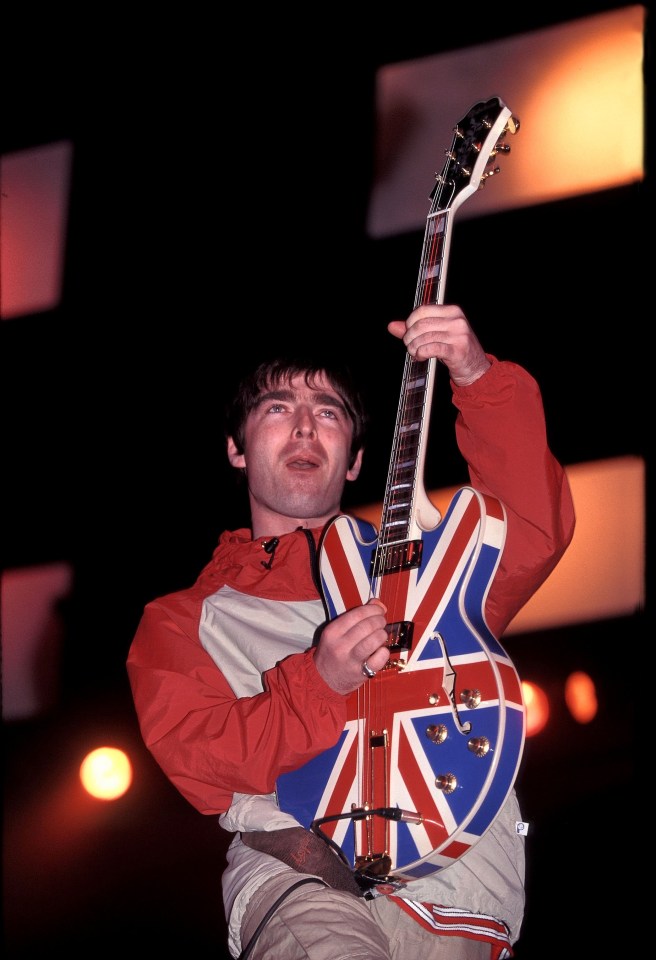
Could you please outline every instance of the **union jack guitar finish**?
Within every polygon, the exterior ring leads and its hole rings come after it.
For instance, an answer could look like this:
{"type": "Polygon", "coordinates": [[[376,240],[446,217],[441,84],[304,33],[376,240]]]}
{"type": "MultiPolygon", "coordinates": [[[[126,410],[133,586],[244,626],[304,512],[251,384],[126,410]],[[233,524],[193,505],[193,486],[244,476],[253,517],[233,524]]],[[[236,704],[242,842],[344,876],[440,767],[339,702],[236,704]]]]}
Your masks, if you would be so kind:
{"type": "MultiPolygon", "coordinates": [[[[416,361],[407,354],[380,529],[347,514],[337,517],[326,527],[319,552],[319,572],[328,619],[377,596],[387,605],[390,658],[387,668],[366,683],[349,699],[347,724],[335,747],[277,781],[279,805],[306,827],[318,828],[355,870],[370,878],[405,882],[438,872],[460,858],[490,827],[514,784],[524,747],[525,717],[520,680],[510,658],[485,624],[484,603],[504,546],[506,523],[503,503],[468,486],[458,490],[443,518],[422,486],[427,432],[437,361],[416,361]]],[[[499,98],[475,104],[456,127],[446,163],[431,194],[415,304],[442,303],[453,216],[460,205],[499,170],[494,165],[499,155],[510,152],[504,137],[517,131],[519,123],[499,98]]]]}

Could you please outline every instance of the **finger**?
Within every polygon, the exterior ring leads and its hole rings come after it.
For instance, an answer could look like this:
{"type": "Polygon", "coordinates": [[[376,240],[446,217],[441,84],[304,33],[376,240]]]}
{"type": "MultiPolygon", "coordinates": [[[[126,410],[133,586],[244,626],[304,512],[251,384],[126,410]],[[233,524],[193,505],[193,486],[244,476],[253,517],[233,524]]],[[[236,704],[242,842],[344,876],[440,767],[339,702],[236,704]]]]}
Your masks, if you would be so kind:
{"type": "Polygon", "coordinates": [[[390,658],[390,653],[388,645],[382,645],[363,659],[361,665],[361,672],[366,679],[372,679],[379,671],[383,670],[390,658]]]}
{"type": "Polygon", "coordinates": [[[403,320],[395,320],[388,323],[387,328],[391,334],[399,339],[403,338],[406,332],[406,322],[403,320]]]}
{"type": "Polygon", "coordinates": [[[365,606],[376,605],[381,606],[383,613],[386,613],[387,609],[386,605],[384,603],[380,598],[376,597],[372,597],[366,602],[365,606]]]}

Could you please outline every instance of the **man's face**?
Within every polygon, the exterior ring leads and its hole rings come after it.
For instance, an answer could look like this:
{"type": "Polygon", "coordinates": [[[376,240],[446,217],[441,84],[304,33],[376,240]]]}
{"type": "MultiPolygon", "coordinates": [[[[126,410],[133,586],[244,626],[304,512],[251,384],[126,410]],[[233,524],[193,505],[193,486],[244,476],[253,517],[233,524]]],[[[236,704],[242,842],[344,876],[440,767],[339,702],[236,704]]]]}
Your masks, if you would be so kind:
{"type": "Polygon", "coordinates": [[[249,491],[254,536],[277,532],[271,521],[285,517],[293,522],[288,527],[293,530],[300,520],[309,526],[319,525],[339,511],[344,482],[355,479],[360,471],[361,451],[353,466],[349,468],[352,424],[341,398],[324,375],[314,378],[308,387],[302,374],[263,394],[245,423],[243,454],[238,454],[232,438],[228,442],[228,456],[233,467],[245,468],[249,491]]]}

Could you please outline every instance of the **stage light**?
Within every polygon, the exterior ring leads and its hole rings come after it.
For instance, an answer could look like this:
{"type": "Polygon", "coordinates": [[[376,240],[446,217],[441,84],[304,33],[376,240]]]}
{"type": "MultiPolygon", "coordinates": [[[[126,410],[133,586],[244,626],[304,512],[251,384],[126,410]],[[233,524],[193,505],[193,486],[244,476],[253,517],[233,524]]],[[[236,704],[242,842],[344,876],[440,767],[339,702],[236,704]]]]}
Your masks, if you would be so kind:
{"type": "Polygon", "coordinates": [[[588,723],[596,716],[598,708],[595,685],[590,676],[582,671],[576,671],[567,678],[565,686],[565,700],[571,714],[576,721],[582,724],[588,723]]]}
{"type": "Polygon", "coordinates": [[[80,770],[80,779],[87,792],[94,797],[105,800],[114,800],[125,794],[131,785],[132,779],[132,769],[130,761],[126,754],[120,749],[109,747],[100,747],[88,754],[81,765],[80,770]]]}
{"type": "Polygon", "coordinates": [[[377,123],[375,176],[371,192],[367,226],[371,238],[392,236],[424,228],[427,210],[426,176],[440,169],[454,127],[472,103],[498,94],[520,120],[520,134],[512,143],[513,162],[501,164],[502,176],[495,178],[494,189],[481,191],[458,211],[461,219],[573,197],[643,181],[644,177],[645,104],[644,59],[646,7],[637,4],[490,42],[385,66],[378,71],[376,86],[377,123]]]}
{"type": "Polygon", "coordinates": [[[2,202],[0,206],[0,229],[3,241],[0,253],[0,269],[3,281],[0,291],[0,319],[7,320],[27,314],[55,309],[61,301],[66,251],[66,236],[69,214],[70,190],[73,160],[73,144],[68,140],[3,155],[0,159],[0,171],[2,182],[2,202]]]}
{"type": "Polygon", "coordinates": [[[534,683],[526,681],[522,681],[522,689],[526,710],[527,719],[526,724],[526,736],[531,737],[541,732],[548,722],[550,709],[547,695],[541,687],[534,683]]]}

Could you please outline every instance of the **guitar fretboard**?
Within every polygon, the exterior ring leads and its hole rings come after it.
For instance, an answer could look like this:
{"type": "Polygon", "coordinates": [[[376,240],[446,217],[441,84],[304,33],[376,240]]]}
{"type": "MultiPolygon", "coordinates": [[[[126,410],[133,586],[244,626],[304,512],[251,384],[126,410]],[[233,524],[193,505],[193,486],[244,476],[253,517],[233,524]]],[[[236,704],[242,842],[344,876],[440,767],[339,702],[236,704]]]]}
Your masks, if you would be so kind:
{"type": "Polygon", "coordinates": [[[417,475],[418,455],[424,417],[426,412],[427,384],[430,361],[417,361],[407,356],[401,402],[398,415],[386,494],[384,500],[379,541],[383,544],[408,539],[417,475]]]}
{"type": "MultiPolygon", "coordinates": [[[[430,407],[435,361],[417,361],[407,354],[406,358],[389,472],[381,519],[379,543],[384,545],[408,539],[417,484],[421,479],[418,475],[420,461],[420,445],[425,438],[424,421],[430,407]]],[[[448,212],[442,211],[430,216],[427,221],[414,307],[424,304],[442,302],[442,280],[446,273],[446,263],[448,212]]]]}

